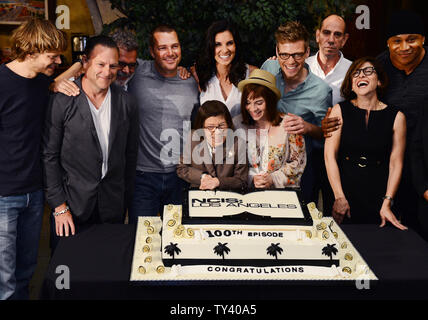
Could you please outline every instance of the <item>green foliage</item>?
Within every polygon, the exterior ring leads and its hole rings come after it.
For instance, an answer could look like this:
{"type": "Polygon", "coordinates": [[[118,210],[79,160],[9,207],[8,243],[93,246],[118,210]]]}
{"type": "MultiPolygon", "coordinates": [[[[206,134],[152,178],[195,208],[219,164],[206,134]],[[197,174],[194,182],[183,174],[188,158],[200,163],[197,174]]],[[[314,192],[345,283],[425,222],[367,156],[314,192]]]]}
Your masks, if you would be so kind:
{"type": "Polygon", "coordinates": [[[308,28],[309,32],[313,32],[323,17],[331,13],[338,13],[344,16],[349,15],[354,8],[351,0],[162,0],[126,0],[111,0],[112,8],[116,8],[129,17],[117,20],[111,24],[104,26],[104,33],[108,33],[117,28],[127,28],[136,31],[140,48],[139,57],[146,59],[150,58],[148,39],[151,30],[159,24],[168,24],[176,28],[182,47],[183,60],[181,64],[187,66],[192,65],[198,54],[207,29],[212,22],[222,19],[228,19],[237,25],[243,42],[246,62],[258,66],[268,57],[274,55],[275,51],[274,32],[278,26],[288,20],[299,20],[308,28]]]}

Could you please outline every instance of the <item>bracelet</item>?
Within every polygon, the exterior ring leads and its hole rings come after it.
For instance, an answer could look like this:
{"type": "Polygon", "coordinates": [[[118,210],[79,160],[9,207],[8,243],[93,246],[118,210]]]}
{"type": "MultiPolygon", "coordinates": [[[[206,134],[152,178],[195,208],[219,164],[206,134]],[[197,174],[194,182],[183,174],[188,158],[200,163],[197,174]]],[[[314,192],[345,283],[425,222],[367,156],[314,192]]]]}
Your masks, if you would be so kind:
{"type": "Polygon", "coordinates": [[[393,198],[387,195],[386,195],[381,199],[385,200],[385,199],[390,201],[392,207],[394,203],[394,202],[393,198]]]}
{"type": "Polygon", "coordinates": [[[64,214],[69,211],[69,207],[67,205],[66,208],[61,211],[57,212],[53,212],[53,215],[56,217],[60,215],[64,214]]]}

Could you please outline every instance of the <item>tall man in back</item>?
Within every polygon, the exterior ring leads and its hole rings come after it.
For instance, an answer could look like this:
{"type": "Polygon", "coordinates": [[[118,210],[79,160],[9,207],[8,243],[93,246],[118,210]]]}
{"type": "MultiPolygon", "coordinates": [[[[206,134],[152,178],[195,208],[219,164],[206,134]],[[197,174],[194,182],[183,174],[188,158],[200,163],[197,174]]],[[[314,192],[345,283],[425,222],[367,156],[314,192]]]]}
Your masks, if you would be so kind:
{"type": "Polygon", "coordinates": [[[94,224],[105,223],[123,223],[126,209],[132,195],[138,146],[138,113],[136,105],[128,94],[113,83],[120,67],[118,63],[119,51],[117,45],[111,38],[104,36],[96,36],[88,40],[83,61],[84,75],[75,81],[80,90],[79,96],[68,96],[58,93],[52,98],[46,117],[43,145],[43,154],[46,196],[49,204],[54,211],[52,224],[53,244],[54,248],[58,237],[72,235],[94,224]]]}
{"type": "MultiPolygon", "coordinates": [[[[342,17],[333,14],[328,16],[322,21],[321,25],[316,31],[316,41],[319,47],[319,51],[314,55],[307,58],[306,62],[314,74],[325,81],[329,85],[332,90],[332,106],[344,100],[340,93],[341,86],[347,72],[352,62],[344,57],[342,52],[340,51],[347,42],[349,35],[346,31],[346,24],[342,17]]],[[[331,215],[332,208],[334,201],[334,196],[327,177],[324,160],[324,149],[322,144],[318,144],[314,149],[314,157],[316,162],[321,164],[315,184],[315,192],[322,190],[323,210],[325,215],[331,215]]],[[[327,110],[326,118],[322,122],[327,121],[331,108],[327,110]]]]}
{"type": "Polygon", "coordinates": [[[350,35],[346,31],[346,25],[344,20],[342,17],[333,14],[325,18],[322,22],[320,27],[316,31],[316,41],[320,50],[316,54],[307,58],[306,62],[309,66],[311,71],[326,82],[332,88],[332,106],[344,100],[340,93],[340,89],[345,76],[352,62],[344,57],[343,53],[340,50],[344,47],[350,35]]]}
{"type": "Polygon", "coordinates": [[[179,77],[177,70],[181,57],[181,48],[177,33],[174,29],[168,26],[158,26],[150,35],[150,52],[154,60],[143,64],[138,67],[129,85],[129,91],[137,100],[140,117],[140,130],[136,182],[132,206],[129,211],[129,223],[136,223],[138,216],[152,216],[163,212],[163,206],[169,204],[181,204],[184,182],[176,175],[176,168],[182,148],[184,122],[190,122],[192,113],[199,105],[199,96],[198,87],[193,77],[185,80],[179,77]]]}
{"type": "MultiPolygon", "coordinates": [[[[396,196],[395,207],[401,215],[402,223],[411,227],[421,233],[420,222],[417,218],[417,204],[419,200],[424,198],[424,191],[420,191],[419,182],[415,190],[414,183],[419,181],[423,175],[413,171],[414,178],[412,182],[412,171],[410,157],[411,147],[419,115],[423,110],[424,114],[428,108],[428,64],[427,51],[428,47],[424,46],[425,39],[424,35],[425,31],[424,22],[418,14],[408,11],[401,11],[394,14],[391,19],[387,34],[387,43],[388,49],[377,57],[384,67],[389,79],[389,85],[384,97],[386,103],[396,106],[405,114],[407,123],[407,145],[403,166],[402,180],[396,196]]],[[[428,237],[425,230],[425,237],[428,237]]]]}
{"type": "Polygon", "coordinates": [[[323,137],[321,126],[321,121],[332,104],[332,90],[325,82],[311,72],[305,60],[309,55],[309,35],[305,27],[300,22],[290,21],[279,27],[275,33],[277,60],[268,60],[262,65],[262,69],[269,71],[276,76],[276,84],[281,92],[281,98],[278,102],[277,107],[281,113],[288,114],[284,121],[285,129],[292,134],[301,134],[305,137],[307,157],[307,164],[302,177],[301,186],[305,202],[317,202],[318,196],[314,191],[314,187],[317,169],[320,165],[313,156],[314,141],[322,141],[323,137]]]}
{"type": "Polygon", "coordinates": [[[15,30],[11,38],[14,61],[0,67],[0,300],[9,299],[29,299],[28,286],[37,263],[37,254],[44,206],[42,168],[40,159],[43,118],[48,101],[48,89],[51,81],[47,76],[52,76],[56,66],[61,63],[60,55],[67,47],[66,37],[50,22],[45,20],[30,19],[15,30]]]}

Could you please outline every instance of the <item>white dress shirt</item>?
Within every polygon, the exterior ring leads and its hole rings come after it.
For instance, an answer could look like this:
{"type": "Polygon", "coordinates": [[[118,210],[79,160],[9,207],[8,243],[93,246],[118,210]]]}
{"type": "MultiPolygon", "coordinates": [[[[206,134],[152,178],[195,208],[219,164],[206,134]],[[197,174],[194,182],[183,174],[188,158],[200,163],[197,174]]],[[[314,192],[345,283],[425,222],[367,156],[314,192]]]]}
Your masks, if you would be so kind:
{"type": "Polygon", "coordinates": [[[326,75],[319,64],[318,60],[319,50],[315,55],[311,56],[306,59],[306,63],[309,65],[311,72],[317,76],[325,81],[331,88],[333,93],[332,98],[333,106],[340,102],[344,100],[340,93],[340,89],[343,81],[350,66],[353,62],[343,57],[342,51],[340,54],[340,59],[332,70],[326,75]]]}
{"type": "Polygon", "coordinates": [[[89,104],[92,117],[97,134],[98,138],[101,148],[103,156],[102,173],[102,177],[103,179],[108,169],[108,158],[109,138],[111,118],[111,93],[109,88],[105,98],[100,108],[98,110],[86,95],[89,104]]]}
{"type": "MultiPolygon", "coordinates": [[[[227,98],[228,99],[224,99],[221,88],[220,81],[215,74],[209,81],[207,86],[207,90],[201,92],[200,97],[200,102],[201,106],[204,102],[211,100],[215,100],[223,102],[228,108],[231,114],[232,118],[240,114],[241,112],[240,106],[241,102],[241,98],[242,94],[236,86],[232,84],[232,88],[227,98]]],[[[247,64],[246,76],[246,80],[249,76],[249,68],[247,64]]]]}

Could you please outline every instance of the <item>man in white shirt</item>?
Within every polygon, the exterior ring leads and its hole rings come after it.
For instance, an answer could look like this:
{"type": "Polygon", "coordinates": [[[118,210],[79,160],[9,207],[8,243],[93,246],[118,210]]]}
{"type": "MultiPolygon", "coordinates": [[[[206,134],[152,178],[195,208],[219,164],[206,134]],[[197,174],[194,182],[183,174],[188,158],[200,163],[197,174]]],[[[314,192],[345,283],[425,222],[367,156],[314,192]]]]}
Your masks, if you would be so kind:
{"type": "MultiPolygon", "coordinates": [[[[332,106],[344,100],[341,96],[340,91],[341,85],[352,62],[344,57],[341,51],[350,36],[346,31],[346,24],[342,17],[333,14],[325,18],[322,22],[320,28],[316,30],[316,40],[320,50],[314,55],[307,58],[306,62],[309,66],[312,73],[325,81],[332,88],[332,106]]],[[[334,197],[331,188],[329,184],[324,165],[318,171],[319,176],[315,180],[315,193],[321,190],[323,202],[323,210],[325,215],[330,215],[332,206],[334,201],[334,197]]],[[[321,145],[317,145],[314,149],[314,158],[317,158],[320,163],[324,164],[323,157],[324,149],[321,145]]],[[[331,111],[330,107],[325,117],[322,122],[326,121],[331,111]]]]}
{"type": "Polygon", "coordinates": [[[320,28],[316,30],[316,40],[319,46],[319,51],[314,55],[307,58],[306,62],[310,67],[312,73],[313,73],[325,81],[331,88],[333,92],[333,105],[334,105],[344,100],[340,95],[340,88],[347,71],[352,63],[351,61],[345,58],[340,50],[344,47],[350,35],[346,31],[346,25],[344,19],[337,15],[331,15],[326,18],[323,21],[320,28]]]}
{"type": "Polygon", "coordinates": [[[89,39],[83,61],[84,75],[78,78],[75,82],[81,94],[75,96],[69,96],[59,93],[54,95],[47,110],[43,143],[43,158],[46,198],[53,211],[52,231],[52,248],[62,236],[73,235],[94,224],[107,223],[123,223],[126,210],[132,195],[136,166],[139,133],[138,110],[134,100],[114,82],[119,68],[119,48],[111,38],[104,36],[96,36],[89,39]]]}

